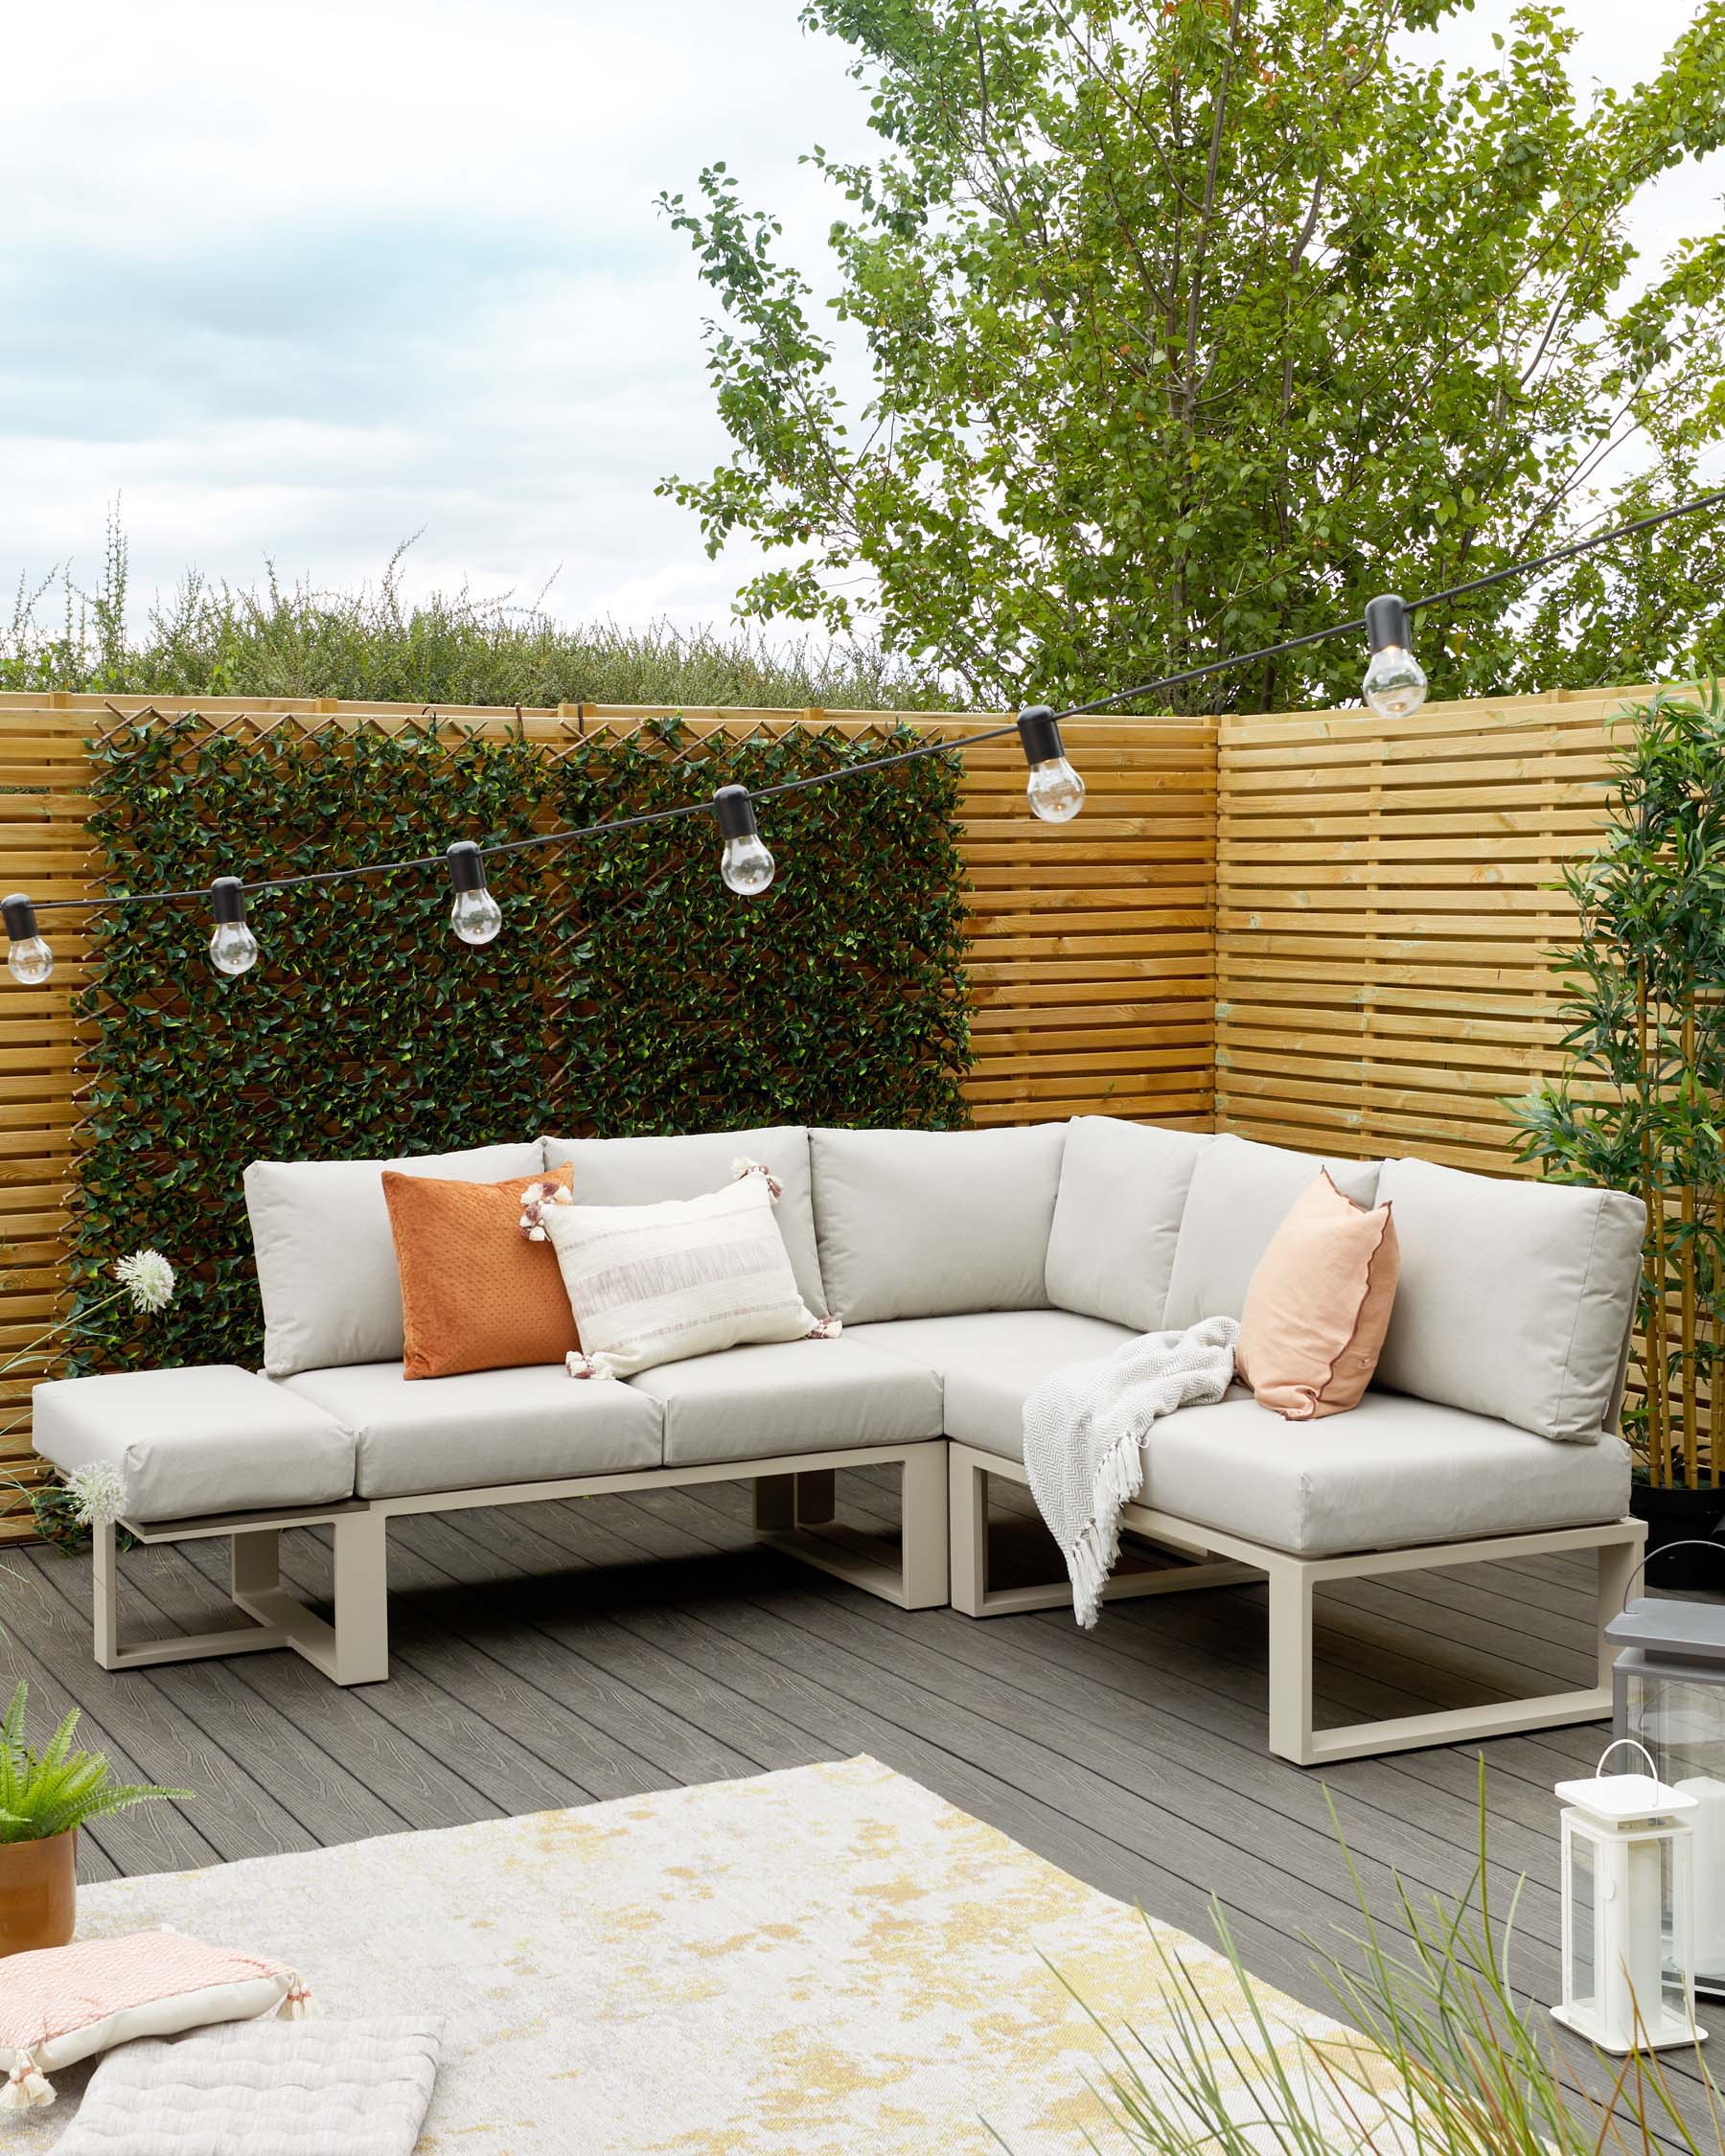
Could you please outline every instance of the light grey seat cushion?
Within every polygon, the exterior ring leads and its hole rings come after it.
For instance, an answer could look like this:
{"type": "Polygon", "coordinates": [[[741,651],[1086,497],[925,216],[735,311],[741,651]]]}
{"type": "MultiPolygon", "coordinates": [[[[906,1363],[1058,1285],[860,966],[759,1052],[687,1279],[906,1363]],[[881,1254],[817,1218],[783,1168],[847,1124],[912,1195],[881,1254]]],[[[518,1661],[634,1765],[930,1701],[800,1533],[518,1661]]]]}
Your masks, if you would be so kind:
{"type": "Polygon", "coordinates": [[[1418,1397],[1502,1418],[1552,1440],[1591,1443],[1616,1419],[1624,1353],[1640,1284],[1645,1212],[1640,1200],[1622,1192],[1481,1176],[1411,1158],[1384,1162],[1378,1195],[1392,1202],[1402,1261],[1398,1288],[1377,1371],[1377,1383],[1418,1397]]]}
{"type": "Polygon", "coordinates": [[[1040,1380],[1067,1364],[1099,1359],[1138,1336],[1136,1331],[1065,1310],[988,1312],[932,1319],[886,1321],[854,1329],[845,1338],[873,1351],[902,1356],[938,1374],[944,1388],[944,1434],[963,1443],[1022,1459],[1022,1413],[1024,1397],[1040,1380]]]}
{"type": "Polygon", "coordinates": [[[1612,1437],[1594,1447],[1560,1447],[1502,1421],[1391,1393],[1368,1391],[1359,1409],[1321,1420],[1287,1423],[1237,1387],[1218,1405],[1183,1410],[1154,1425],[1146,1446],[1142,1502],[1184,1519],[1303,1555],[1329,1555],[1598,1524],[1621,1518],[1629,1506],[1629,1457],[1622,1441],[1612,1437]]]}
{"type": "Polygon", "coordinates": [[[1339,1189],[1359,1205],[1373,1204],[1380,1164],[1328,1158],[1224,1135],[1215,1138],[1195,1163],[1180,1229],[1162,1325],[1180,1329],[1213,1316],[1242,1317],[1249,1282],[1276,1231],[1294,1203],[1325,1167],[1339,1189]]]}
{"type": "Polygon", "coordinates": [[[1147,1332],[1161,1328],[1182,1216],[1198,1158],[1214,1140],[1210,1136],[1103,1116],[1079,1116],[1068,1128],[1046,1266],[1046,1299],[1056,1307],[1147,1332]]]}
{"type": "Polygon", "coordinates": [[[396,1250],[381,1180],[382,1171],[484,1183],[543,1173],[543,1147],[537,1140],[387,1160],[253,1161],[243,1177],[264,1319],[264,1368],[272,1378],[345,1364],[361,1364],[403,1356],[403,1317],[396,1250]]]}
{"type": "Polygon", "coordinates": [[[116,1469],[126,1487],[125,1516],[138,1522],[340,1502],[354,1495],[356,1441],[343,1425],[309,1401],[295,1398],[250,1371],[229,1364],[113,1373],[40,1384],[34,1390],[34,1445],[62,1473],[98,1463],[116,1469]]]}
{"type": "Polygon", "coordinates": [[[662,1417],[656,1402],[616,1382],[574,1379],[560,1365],[508,1368],[426,1380],[405,1380],[400,1362],[347,1366],[297,1374],[285,1382],[286,1394],[315,1403],[351,1432],[356,1446],[355,1479],[357,1496],[380,1498],[659,1467],[662,1417]]]}
{"type": "Polygon", "coordinates": [[[774,1214],[803,1300],[818,1319],[829,1315],[817,1254],[812,1194],[809,1134],[803,1126],[775,1126],[720,1133],[601,1139],[570,1139],[548,1135],[543,1140],[546,1169],[570,1165],[575,1203],[615,1206],[688,1200],[717,1189],[732,1180],[734,1162],[740,1156],[760,1160],[783,1186],[774,1214]]]}
{"type": "Polygon", "coordinates": [[[815,1129],[810,1133],[816,1233],[830,1310],[848,1326],[891,1319],[1047,1306],[1046,1259],[1066,1135],[1063,1123],[974,1132],[815,1129]]]}
{"type": "Polygon", "coordinates": [[[940,1381],[928,1369],[870,1350],[847,1338],[740,1347],[647,1370],[616,1388],[643,1395],[664,1416],[664,1457],[667,1464],[741,1460],[776,1454],[836,1450],[918,1441],[941,1436],[940,1381]]]}

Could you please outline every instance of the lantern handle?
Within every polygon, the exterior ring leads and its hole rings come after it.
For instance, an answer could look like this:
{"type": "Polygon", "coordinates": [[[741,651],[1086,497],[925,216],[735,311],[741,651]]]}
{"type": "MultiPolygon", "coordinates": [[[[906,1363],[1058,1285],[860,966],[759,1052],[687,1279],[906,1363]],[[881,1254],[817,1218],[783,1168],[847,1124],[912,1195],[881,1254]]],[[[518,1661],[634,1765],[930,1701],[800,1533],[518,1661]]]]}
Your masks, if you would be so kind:
{"type": "Polygon", "coordinates": [[[1624,1590],[1622,1608],[1626,1611],[1628,1599],[1636,1582],[1643,1578],[1647,1568],[1657,1557],[1686,1548],[1707,1549],[1725,1558],[1725,1544],[1712,1539],[1687,1538],[1681,1541],[1664,1544],[1646,1552],[1634,1568],[1624,1590]]]}
{"type": "Polygon", "coordinates": [[[1606,1760],[1616,1749],[1624,1748],[1639,1752],[1646,1763],[1650,1779],[1658,1784],[1659,1775],[1655,1761],[1645,1746],[1638,1740],[1626,1737],[1621,1737],[1613,1740],[1600,1755],[1596,1766],[1596,1779],[1599,1777],[1606,1760]]]}

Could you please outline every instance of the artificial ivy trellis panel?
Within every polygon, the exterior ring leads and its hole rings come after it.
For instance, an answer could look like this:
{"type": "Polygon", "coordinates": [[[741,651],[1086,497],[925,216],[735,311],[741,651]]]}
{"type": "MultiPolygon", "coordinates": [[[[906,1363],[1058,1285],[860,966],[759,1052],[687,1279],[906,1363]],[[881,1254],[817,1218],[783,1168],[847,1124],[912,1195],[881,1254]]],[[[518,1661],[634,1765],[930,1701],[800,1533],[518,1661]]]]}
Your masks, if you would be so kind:
{"type": "MultiPolygon", "coordinates": [[[[779,878],[764,900],[739,901],[719,881],[717,835],[703,817],[633,838],[527,852],[494,864],[506,928],[494,946],[470,951],[449,933],[448,880],[434,871],[251,899],[262,961],[242,979],[217,977],[209,965],[207,906],[121,910],[99,925],[96,979],[79,1000],[88,1038],[73,1247],[72,1369],[260,1358],[262,1330],[241,1177],[250,1158],[386,1157],[517,1138],[542,1130],[610,1135],[789,1120],[948,1126],[966,1120],[959,1082],[970,1062],[963,970],[964,901],[954,764],[938,758],[763,803],[762,831],[779,858],[779,878]],[[115,1254],[148,1243],[178,1267],[183,1287],[170,1310],[138,1329],[118,1309],[79,1317],[115,1254]]],[[[91,836],[105,856],[111,888],[295,870],[440,849],[455,836],[494,841],[695,797],[731,780],[757,785],[874,756],[908,736],[845,739],[799,727],[770,738],[697,737],[675,720],[558,749],[453,728],[213,724],[193,714],[119,728],[93,744],[91,836]]]]}

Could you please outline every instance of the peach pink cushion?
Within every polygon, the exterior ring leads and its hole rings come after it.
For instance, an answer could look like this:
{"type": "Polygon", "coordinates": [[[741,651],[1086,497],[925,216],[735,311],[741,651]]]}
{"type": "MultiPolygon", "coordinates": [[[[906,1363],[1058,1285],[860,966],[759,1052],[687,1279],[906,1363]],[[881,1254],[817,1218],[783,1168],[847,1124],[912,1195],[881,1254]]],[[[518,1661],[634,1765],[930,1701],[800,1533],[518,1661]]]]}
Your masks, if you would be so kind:
{"type": "Polygon", "coordinates": [[[45,2104],[54,2100],[45,2074],[140,2036],[174,2034],[190,2029],[302,2007],[307,1996],[292,1970],[271,1960],[242,1954],[172,1933],[153,1932],[24,1952],[0,1961],[0,2113],[45,2104]]]}
{"type": "Polygon", "coordinates": [[[1236,1368],[1260,1404],[1293,1420],[1325,1416],[1355,1408],[1372,1377],[1389,1323],[1399,1272],[1399,1250],[1390,1204],[1366,1210],[1341,1193],[1324,1171],[1301,1193],[1277,1228],[1249,1284],[1236,1348],[1236,1368]]]}

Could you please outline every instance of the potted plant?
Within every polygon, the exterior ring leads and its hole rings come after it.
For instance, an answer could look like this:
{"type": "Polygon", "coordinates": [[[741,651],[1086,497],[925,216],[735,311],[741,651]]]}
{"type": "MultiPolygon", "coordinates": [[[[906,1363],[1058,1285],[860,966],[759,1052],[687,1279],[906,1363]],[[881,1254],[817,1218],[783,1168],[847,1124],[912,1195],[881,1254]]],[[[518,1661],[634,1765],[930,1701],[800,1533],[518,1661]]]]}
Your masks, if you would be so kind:
{"type": "MultiPolygon", "coordinates": [[[[1590,860],[1567,868],[1563,882],[1577,909],[1577,941],[1555,956],[1566,982],[1562,1074],[1515,1105],[1519,1157],[1559,1180],[1622,1187],[1641,1194],[1648,1215],[1635,1351],[1622,1424],[1637,1457],[1632,1508],[1649,1523],[1649,1548],[1710,1535],[1725,1511],[1725,1151],[1718,1115],[1725,1087],[1725,703],[1717,681],[1700,693],[1656,695],[1625,711],[1628,737],[1614,758],[1613,803],[1604,843],[1590,860]]],[[[1725,1565],[1702,1552],[1660,1572],[1660,1585],[1725,1585],[1725,1565]]]]}
{"type": "Polygon", "coordinates": [[[90,1820],[149,1800],[187,1798],[191,1792],[150,1785],[113,1783],[107,1761],[101,1755],[71,1748],[80,1710],[68,1711],[40,1754],[28,1745],[23,1734],[29,1686],[19,1681],[0,1728],[0,1956],[66,1943],[74,1936],[77,1830],[90,1820]]]}

